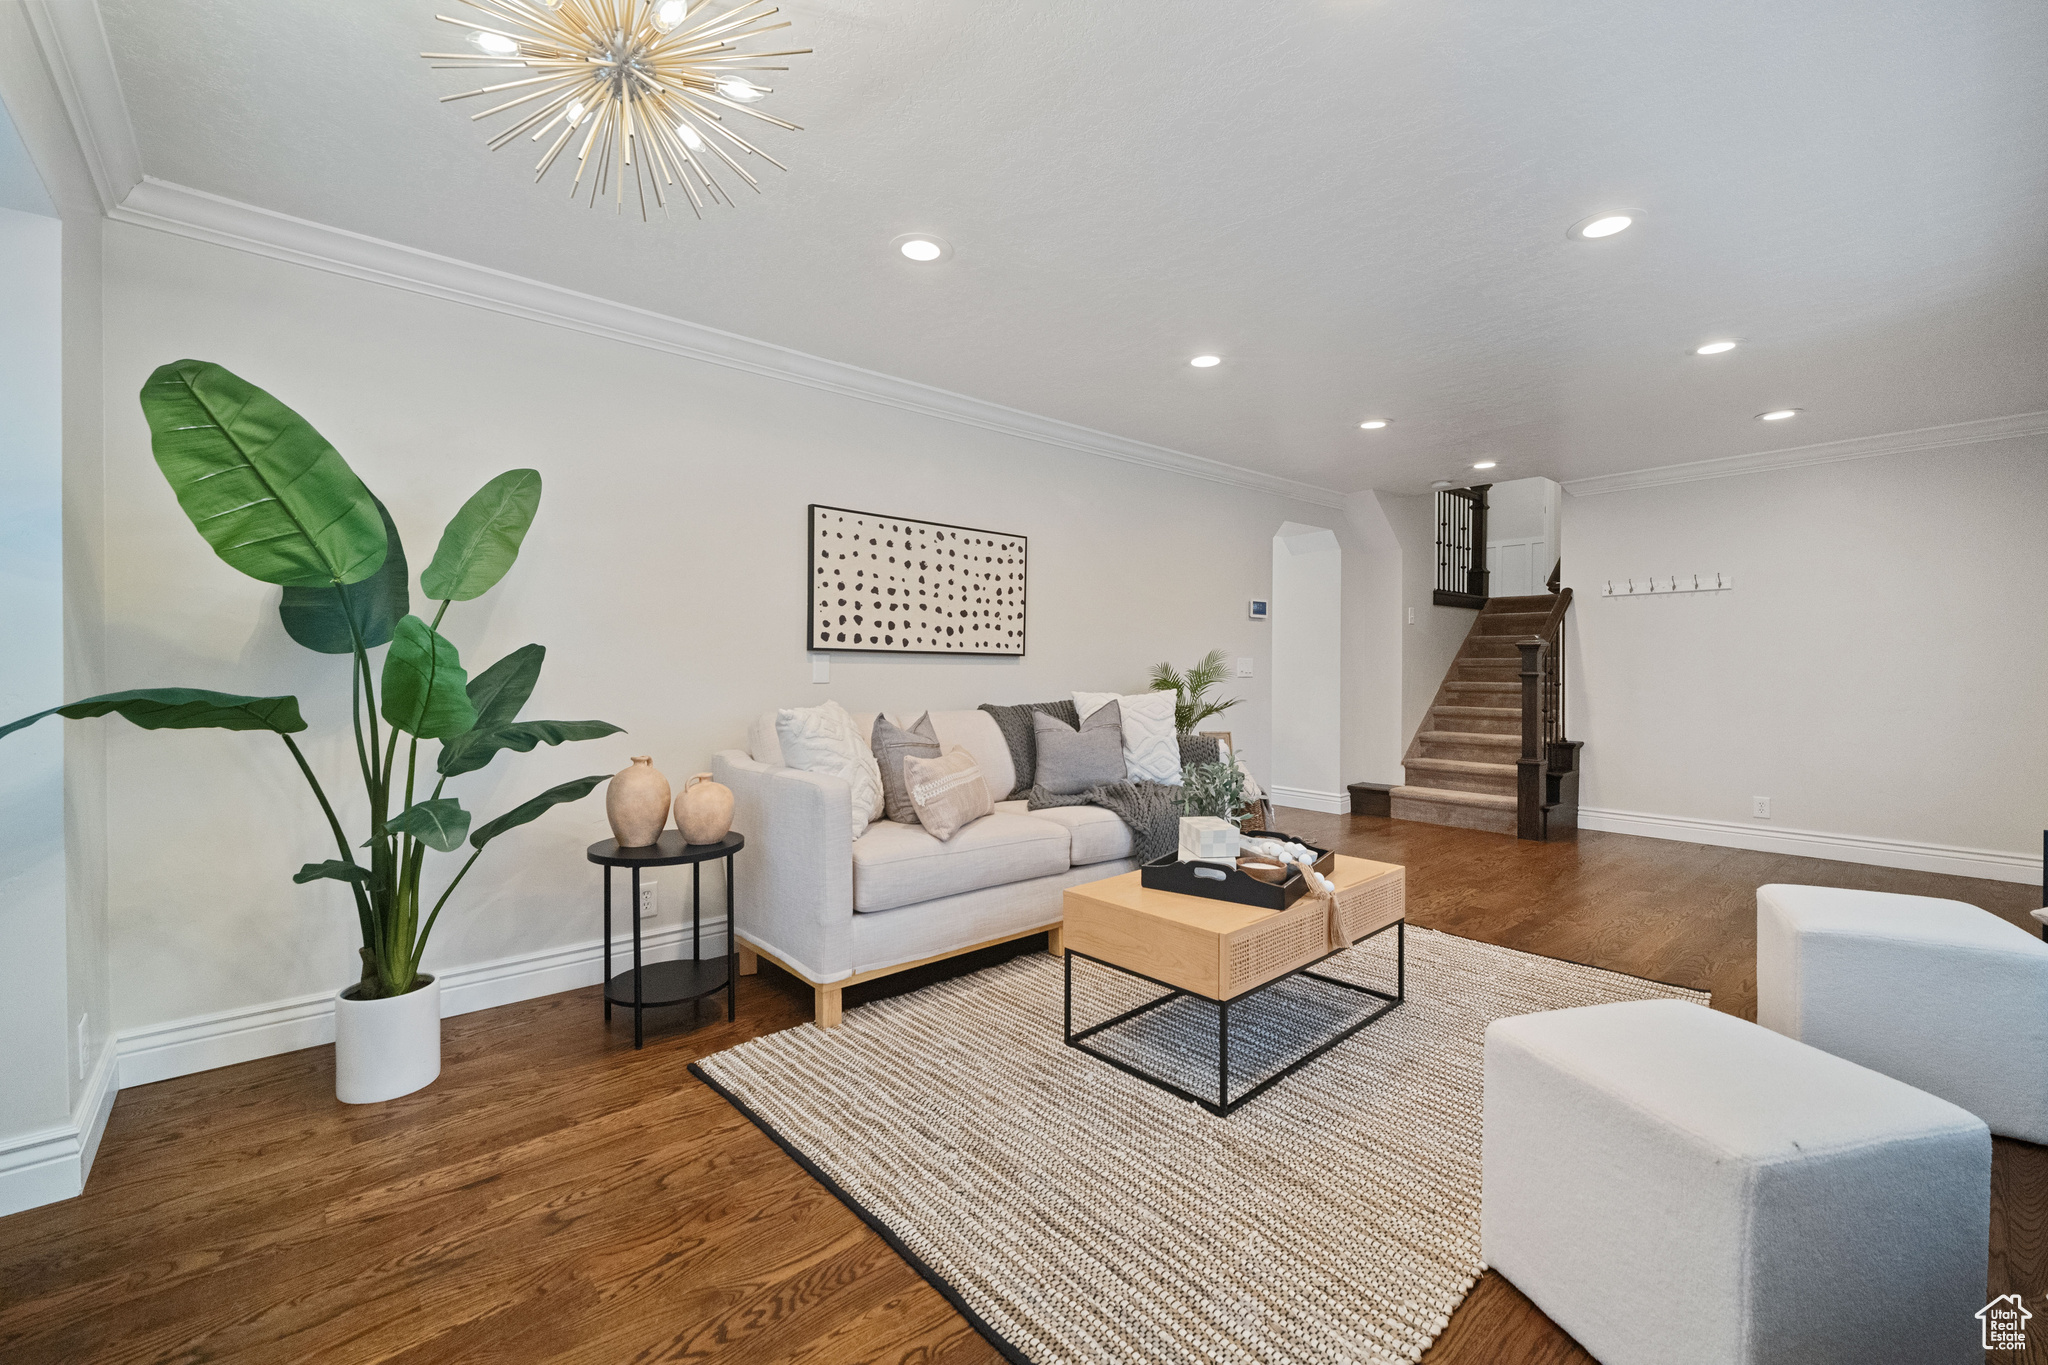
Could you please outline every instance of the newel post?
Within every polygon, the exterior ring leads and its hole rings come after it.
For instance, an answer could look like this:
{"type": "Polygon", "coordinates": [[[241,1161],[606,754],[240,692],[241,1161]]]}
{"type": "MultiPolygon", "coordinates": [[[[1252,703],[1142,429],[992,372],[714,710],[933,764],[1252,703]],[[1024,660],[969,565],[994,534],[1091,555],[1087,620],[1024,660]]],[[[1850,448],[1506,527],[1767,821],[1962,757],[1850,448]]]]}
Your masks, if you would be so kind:
{"type": "Polygon", "coordinates": [[[1516,642],[1521,658],[1521,755],[1517,764],[1517,834],[1520,839],[1541,841],[1544,837],[1544,806],[1547,764],[1542,739],[1542,681],[1544,640],[1533,637],[1516,642]]]}

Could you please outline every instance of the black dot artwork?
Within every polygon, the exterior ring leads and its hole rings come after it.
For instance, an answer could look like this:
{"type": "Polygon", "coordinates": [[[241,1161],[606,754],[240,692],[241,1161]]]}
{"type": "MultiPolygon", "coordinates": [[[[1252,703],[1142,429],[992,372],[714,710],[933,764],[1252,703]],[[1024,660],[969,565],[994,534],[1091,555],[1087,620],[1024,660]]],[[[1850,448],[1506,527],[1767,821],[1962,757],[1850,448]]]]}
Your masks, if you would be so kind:
{"type": "Polygon", "coordinates": [[[1028,541],[1026,537],[813,505],[810,510],[810,558],[816,574],[809,611],[810,649],[855,646],[864,651],[1021,655],[1025,652],[1026,570],[1028,541]],[[886,620],[886,614],[910,615],[913,594],[923,620],[886,620]],[[864,592],[859,601],[838,596],[850,586],[864,592]],[[941,591],[950,607],[931,606],[941,591]],[[934,567],[944,581],[926,584],[934,567]],[[993,570],[970,570],[973,565],[1001,566],[993,570]],[[877,619],[865,622],[870,607],[877,619]],[[862,627],[856,634],[841,627],[862,627]]]}

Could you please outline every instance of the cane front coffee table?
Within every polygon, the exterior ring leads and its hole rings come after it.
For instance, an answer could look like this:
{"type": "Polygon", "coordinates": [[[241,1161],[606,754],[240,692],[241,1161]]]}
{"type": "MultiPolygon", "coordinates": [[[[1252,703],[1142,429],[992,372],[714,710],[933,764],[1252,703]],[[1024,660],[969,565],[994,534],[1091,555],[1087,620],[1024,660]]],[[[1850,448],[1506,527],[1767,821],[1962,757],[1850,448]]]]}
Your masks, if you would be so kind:
{"type": "Polygon", "coordinates": [[[1065,890],[1061,939],[1065,960],[1065,1043],[1223,1117],[1384,1016],[1405,1000],[1405,868],[1338,854],[1332,874],[1345,938],[1351,947],[1391,928],[1396,935],[1394,992],[1390,993],[1309,969],[1346,949],[1330,950],[1327,901],[1304,898],[1282,911],[1143,887],[1137,871],[1065,890]],[[1250,999],[1298,976],[1382,1002],[1284,1065],[1232,1096],[1230,1039],[1233,1006],[1242,1018],[1250,999]],[[1090,1042],[1190,996],[1215,1005],[1216,1089],[1211,1098],[1090,1042]],[[1165,993],[1101,1022],[1074,1029],[1074,961],[1078,957],[1164,988],[1165,993]]]}

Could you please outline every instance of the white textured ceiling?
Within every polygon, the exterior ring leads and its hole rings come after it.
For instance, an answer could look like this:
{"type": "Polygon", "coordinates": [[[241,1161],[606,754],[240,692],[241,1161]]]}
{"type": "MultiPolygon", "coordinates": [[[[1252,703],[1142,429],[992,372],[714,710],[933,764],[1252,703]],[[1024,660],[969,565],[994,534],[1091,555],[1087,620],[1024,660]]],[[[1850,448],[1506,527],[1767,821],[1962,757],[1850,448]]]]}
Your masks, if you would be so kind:
{"type": "Polygon", "coordinates": [[[1338,489],[1417,489],[1489,456],[1497,478],[1585,476],[2048,408],[2048,12],[2038,0],[1664,0],[1285,0],[1264,4],[1179,0],[792,0],[785,46],[808,46],[765,107],[808,131],[764,130],[763,146],[792,169],[734,208],[649,223],[569,203],[561,170],[536,189],[527,143],[490,153],[469,104],[436,102],[464,85],[414,54],[449,49],[459,0],[101,0],[148,175],[1143,441],[1338,489]],[[1604,243],[1567,242],[1566,226],[1611,205],[1645,209],[1641,226],[1604,243]],[[939,266],[910,266],[888,244],[910,229],[942,234],[957,253],[939,266]],[[1733,355],[1698,360],[1692,346],[1728,334],[1747,342],[1733,355]],[[1763,427],[1753,415],[1783,405],[1807,410],[1797,421],[1763,427]],[[1227,358],[1208,372],[1184,364],[1204,350],[1227,358]],[[1386,432],[1357,430],[1370,414],[1394,418],[1386,432]]]}

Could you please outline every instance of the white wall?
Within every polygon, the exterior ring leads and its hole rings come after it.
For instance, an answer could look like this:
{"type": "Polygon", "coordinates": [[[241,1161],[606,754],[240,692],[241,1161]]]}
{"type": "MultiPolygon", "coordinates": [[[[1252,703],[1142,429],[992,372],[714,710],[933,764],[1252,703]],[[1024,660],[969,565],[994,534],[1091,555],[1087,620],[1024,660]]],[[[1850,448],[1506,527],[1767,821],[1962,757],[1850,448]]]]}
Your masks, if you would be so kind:
{"type": "Polygon", "coordinates": [[[1421,725],[1455,655],[1469,633],[1477,614],[1475,609],[1434,605],[1432,598],[1435,582],[1435,499],[1433,493],[1416,496],[1380,495],[1380,501],[1401,550],[1401,600],[1404,612],[1402,630],[1400,747],[1403,752],[1421,725]]]}
{"type": "Polygon", "coordinates": [[[1272,538],[1272,751],[1270,793],[1278,804],[1336,813],[1350,809],[1340,781],[1343,756],[1343,556],[1338,538],[1332,529],[1289,522],[1272,538]]]}
{"type": "MultiPolygon", "coordinates": [[[[0,207],[0,413],[0,592],[0,715],[8,720],[48,707],[62,695],[63,673],[61,322],[61,222],[55,218],[0,207]]],[[[9,945],[0,962],[0,1101],[0,1135],[60,1126],[69,1116],[63,783],[63,735],[59,724],[47,722],[0,742],[0,830],[0,940],[9,945]]],[[[13,129],[0,118],[0,138],[13,139],[13,129]]]]}
{"type": "MultiPolygon", "coordinates": [[[[0,348],[1,465],[7,485],[0,497],[8,643],[0,668],[10,718],[104,689],[101,559],[101,210],[90,172],[20,6],[0,6],[0,198],[11,210],[0,255],[0,348]]],[[[115,1093],[105,941],[105,788],[101,736],[48,721],[0,742],[0,786],[7,788],[0,840],[0,914],[9,950],[0,975],[0,1213],[73,1195],[83,1188],[115,1093]]]]}
{"type": "Polygon", "coordinates": [[[1343,782],[1399,783],[1403,780],[1400,762],[1408,734],[1402,729],[1403,600],[1404,572],[1402,549],[1381,494],[1370,491],[1350,495],[1346,503],[1346,521],[1352,533],[1345,551],[1345,617],[1343,675],[1343,782]]]}
{"type": "MultiPolygon", "coordinates": [[[[391,506],[417,570],[460,500],[500,469],[531,464],[548,480],[541,515],[512,574],[486,598],[451,608],[444,630],[476,667],[531,639],[551,651],[529,715],[613,720],[631,732],[614,740],[511,756],[450,786],[473,810],[490,815],[561,779],[622,768],[630,754],[650,753],[674,783],[705,767],[713,749],[739,743],[751,712],[836,698],[855,711],[1041,700],[1079,689],[1136,690],[1161,659],[1184,666],[1214,646],[1255,659],[1256,678],[1229,684],[1246,703],[1224,716],[1262,780],[1270,779],[1269,626],[1247,621],[1244,600],[1271,594],[1271,534],[1286,520],[1336,517],[1335,510],[1109,460],[115,223],[107,230],[108,638],[115,685],[172,684],[300,695],[313,726],[307,752],[338,795],[351,786],[345,672],[288,642],[275,619],[276,592],[221,565],[186,521],[153,465],[134,393],[153,366],[185,355],[218,361],[273,392],[312,420],[391,506]],[[805,504],[814,501],[1022,532],[1030,537],[1030,653],[1020,661],[836,655],[829,687],[813,685],[802,639],[805,504]]],[[[109,721],[111,954],[123,1051],[159,1048],[150,1076],[226,1054],[184,1044],[247,1025],[258,1049],[318,1041],[320,997],[354,976],[355,920],[338,885],[292,886],[296,866],[329,850],[282,745],[260,735],[146,733],[109,721]]],[[[599,796],[495,844],[461,888],[425,959],[437,971],[569,951],[596,938],[598,878],[581,851],[606,833],[599,796]]],[[[361,824],[360,798],[344,801],[343,818],[361,824]]],[[[681,898],[664,892],[671,924],[681,898]]]]}
{"type": "Polygon", "coordinates": [[[2037,437],[1566,499],[1566,582],[1576,590],[1571,620],[1569,733],[1586,741],[1582,825],[2038,883],[2041,831],[2048,823],[2048,634],[2043,630],[2042,585],[2048,582],[2048,441],[2037,437]],[[1733,591],[1621,600],[1599,596],[1606,578],[1699,571],[1732,573],[1733,591]],[[1752,796],[1772,798],[1769,820],[1751,817],[1752,796]]]}

